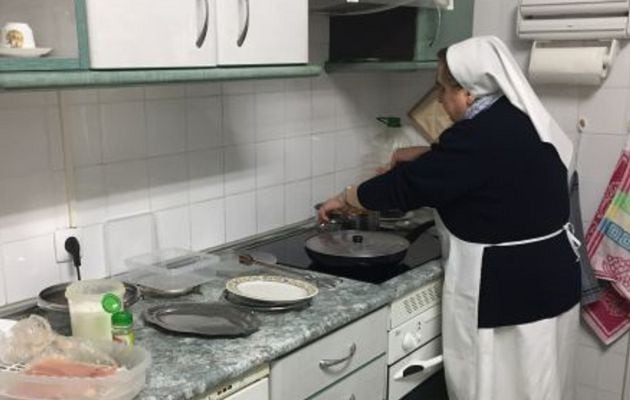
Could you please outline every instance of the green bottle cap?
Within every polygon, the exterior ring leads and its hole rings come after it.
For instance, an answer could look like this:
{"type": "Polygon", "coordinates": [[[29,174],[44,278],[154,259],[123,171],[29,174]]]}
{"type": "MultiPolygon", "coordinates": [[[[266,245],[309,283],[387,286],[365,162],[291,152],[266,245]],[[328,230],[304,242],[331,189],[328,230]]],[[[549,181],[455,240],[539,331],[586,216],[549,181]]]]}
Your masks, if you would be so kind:
{"type": "Polygon", "coordinates": [[[396,117],[390,116],[388,117],[378,117],[377,120],[381,122],[387,126],[388,127],[394,127],[394,128],[402,126],[400,117],[396,117]]]}
{"type": "Polygon", "coordinates": [[[133,324],[133,314],[126,310],[125,310],[113,313],[111,318],[111,322],[113,326],[129,326],[133,324]]]}
{"type": "Polygon", "coordinates": [[[107,293],[102,297],[101,304],[104,310],[109,313],[116,313],[122,309],[122,301],[118,296],[113,293],[107,293]]]}

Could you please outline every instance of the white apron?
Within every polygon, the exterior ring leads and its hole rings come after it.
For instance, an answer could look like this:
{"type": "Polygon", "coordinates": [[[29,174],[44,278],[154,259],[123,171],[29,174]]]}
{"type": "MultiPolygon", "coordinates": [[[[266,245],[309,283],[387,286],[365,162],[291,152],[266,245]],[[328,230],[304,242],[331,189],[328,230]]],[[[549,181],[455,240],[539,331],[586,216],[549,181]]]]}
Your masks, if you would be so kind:
{"type": "Polygon", "coordinates": [[[436,223],[442,240],[445,272],[442,302],[442,332],[445,375],[450,400],[573,400],[573,354],[576,348],[579,319],[579,304],[557,317],[519,325],[494,328],[478,328],[478,301],[483,253],[485,248],[491,246],[506,246],[523,244],[544,240],[565,232],[575,249],[574,237],[568,227],[546,236],[522,241],[489,245],[463,241],[450,233],[437,216],[436,223]]]}

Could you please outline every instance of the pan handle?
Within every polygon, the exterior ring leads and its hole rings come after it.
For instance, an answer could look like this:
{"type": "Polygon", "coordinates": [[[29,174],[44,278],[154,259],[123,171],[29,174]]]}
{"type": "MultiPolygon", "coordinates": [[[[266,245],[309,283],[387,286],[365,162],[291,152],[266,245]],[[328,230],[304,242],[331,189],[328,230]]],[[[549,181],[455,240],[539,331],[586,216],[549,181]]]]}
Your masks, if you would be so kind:
{"type": "Polygon", "coordinates": [[[344,357],[337,359],[323,359],[319,361],[319,365],[321,369],[327,369],[331,367],[345,362],[349,360],[353,357],[356,352],[356,344],[354,343],[353,342],[349,349],[349,354],[344,357]]]}

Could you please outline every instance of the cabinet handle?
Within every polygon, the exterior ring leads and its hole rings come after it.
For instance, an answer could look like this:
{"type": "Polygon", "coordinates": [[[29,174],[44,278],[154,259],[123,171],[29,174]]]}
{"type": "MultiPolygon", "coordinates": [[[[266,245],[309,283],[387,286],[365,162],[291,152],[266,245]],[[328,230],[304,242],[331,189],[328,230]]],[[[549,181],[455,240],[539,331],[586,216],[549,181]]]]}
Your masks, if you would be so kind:
{"type": "Polygon", "coordinates": [[[429,43],[429,47],[432,47],[439,38],[441,30],[442,16],[442,11],[440,7],[439,6],[438,2],[435,2],[435,6],[437,14],[437,22],[435,31],[433,37],[429,43]]]}
{"type": "Polygon", "coordinates": [[[198,37],[195,43],[197,48],[201,48],[206,38],[208,30],[209,18],[209,5],[208,0],[203,0],[203,2],[205,10],[205,20],[198,37]]]}
{"type": "Polygon", "coordinates": [[[319,361],[319,365],[321,369],[326,369],[331,367],[345,362],[352,358],[356,351],[356,344],[354,343],[353,342],[351,346],[350,346],[348,355],[342,358],[336,359],[323,359],[319,361]]]}
{"type": "Polygon", "coordinates": [[[240,47],[242,46],[247,36],[249,26],[250,14],[250,5],[249,0],[243,0],[245,1],[246,15],[243,28],[242,28],[238,38],[237,41],[237,46],[240,47]]]}

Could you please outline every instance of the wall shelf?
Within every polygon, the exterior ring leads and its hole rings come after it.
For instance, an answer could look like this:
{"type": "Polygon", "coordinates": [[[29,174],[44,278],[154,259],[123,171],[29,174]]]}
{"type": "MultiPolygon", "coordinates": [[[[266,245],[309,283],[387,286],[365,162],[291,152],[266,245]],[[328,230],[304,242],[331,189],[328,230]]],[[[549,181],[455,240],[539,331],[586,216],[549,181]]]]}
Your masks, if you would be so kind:
{"type": "Polygon", "coordinates": [[[434,69],[438,66],[436,61],[403,61],[401,62],[347,62],[349,63],[332,62],[326,63],[324,68],[327,72],[336,73],[341,73],[346,72],[350,73],[355,72],[410,72],[427,69],[434,69]]]}
{"type": "Polygon", "coordinates": [[[0,90],[32,89],[95,86],[109,86],[174,83],[182,82],[235,80],[307,77],[321,75],[322,67],[318,65],[293,65],[291,66],[265,66],[243,67],[203,68],[179,69],[123,70],[113,70],[61,71],[40,71],[0,72],[0,90]]]}

